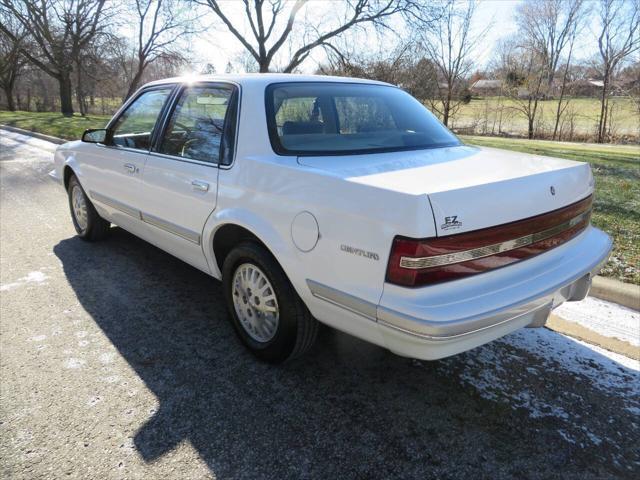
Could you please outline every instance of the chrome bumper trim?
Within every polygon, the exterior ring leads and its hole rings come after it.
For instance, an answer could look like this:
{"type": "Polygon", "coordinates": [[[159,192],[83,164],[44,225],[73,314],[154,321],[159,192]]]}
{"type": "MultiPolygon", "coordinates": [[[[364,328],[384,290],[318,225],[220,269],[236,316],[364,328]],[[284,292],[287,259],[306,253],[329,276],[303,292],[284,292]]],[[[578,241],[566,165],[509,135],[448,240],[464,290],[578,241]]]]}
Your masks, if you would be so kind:
{"type": "Polygon", "coordinates": [[[612,244],[609,238],[609,246],[604,252],[593,260],[587,267],[580,270],[567,279],[550,287],[542,292],[511,305],[502,307],[492,312],[483,313],[477,316],[444,322],[436,322],[406,314],[380,305],[377,312],[377,318],[379,323],[388,327],[419,337],[430,340],[449,340],[466,335],[479,332],[517,319],[529,313],[533,313],[551,303],[551,307],[557,306],[553,302],[556,294],[564,297],[562,301],[581,300],[586,296],[592,276],[596,274],[608,259],[611,251],[612,244]]]}
{"type": "Polygon", "coordinates": [[[556,306],[555,300],[563,301],[582,300],[588,292],[592,276],[596,274],[607,260],[610,254],[612,245],[610,237],[608,246],[604,251],[585,267],[566,279],[533,296],[495,310],[464,318],[448,321],[436,321],[412,316],[362,299],[314,281],[307,279],[307,284],[313,296],[323,300],[387,327],[423,339],[435,341],[448,341],[487,330],[520,319],[526,315],[532,315],[531,326],[542,326],[551,309],[556,306]]]}

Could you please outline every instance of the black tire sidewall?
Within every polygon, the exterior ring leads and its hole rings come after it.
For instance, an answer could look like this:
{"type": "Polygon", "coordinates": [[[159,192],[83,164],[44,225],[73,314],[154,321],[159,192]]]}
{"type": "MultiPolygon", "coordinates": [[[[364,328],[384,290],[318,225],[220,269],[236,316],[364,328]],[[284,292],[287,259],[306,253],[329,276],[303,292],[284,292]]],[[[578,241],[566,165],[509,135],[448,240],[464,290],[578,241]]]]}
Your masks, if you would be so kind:
{"type": "Polygon", "coordinates": [[[296,341],[298,328],[298,321],[301,307],[295,291],[281,268],[268,252],[262,247],[254,243],[246,243],[238,246],[229,253],[224,262],[222,274],[225,300],[235,329],[242,342],[257,356],[263,360],[274,363],[286,360],[294,349],[296,341]],[[232,285],[235,272],[238,267],[245,263],[249,263],[258,267],[268,278],[276,295],[279,311],[279,318],[278,327],[274,338],[267,342],[259,342],[253,339],[245,330],[238,319],[233,302],[232,285]]]}

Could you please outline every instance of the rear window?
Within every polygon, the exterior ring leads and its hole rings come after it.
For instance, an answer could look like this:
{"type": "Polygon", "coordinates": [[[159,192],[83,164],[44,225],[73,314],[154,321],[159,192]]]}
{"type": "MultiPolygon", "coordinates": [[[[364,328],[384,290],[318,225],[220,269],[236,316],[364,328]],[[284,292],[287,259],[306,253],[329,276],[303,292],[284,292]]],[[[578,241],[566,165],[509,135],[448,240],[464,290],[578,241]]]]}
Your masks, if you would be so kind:
{"type": "Polygon", "coordinates": [[[381,85],[319,82],[274,84],[267,87],[266,96],[267,121],[272,145],[276,153],[302,155],[342,155],[433,148],[459,145],[459,140],[430,113],[421,103],[399,88],[381,85]]]}

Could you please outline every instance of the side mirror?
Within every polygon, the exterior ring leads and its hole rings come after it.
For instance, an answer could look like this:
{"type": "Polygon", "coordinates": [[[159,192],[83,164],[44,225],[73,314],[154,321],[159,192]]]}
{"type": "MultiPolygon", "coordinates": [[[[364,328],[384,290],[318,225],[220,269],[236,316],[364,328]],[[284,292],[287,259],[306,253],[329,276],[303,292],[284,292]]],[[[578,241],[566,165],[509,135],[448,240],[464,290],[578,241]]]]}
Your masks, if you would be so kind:
{"type": "Polygon", "coordinates": [[[108,133],[107,129],[87,129],[83,134],[81,140],[87,143],[99,143],[106,144],[108,133]]]}

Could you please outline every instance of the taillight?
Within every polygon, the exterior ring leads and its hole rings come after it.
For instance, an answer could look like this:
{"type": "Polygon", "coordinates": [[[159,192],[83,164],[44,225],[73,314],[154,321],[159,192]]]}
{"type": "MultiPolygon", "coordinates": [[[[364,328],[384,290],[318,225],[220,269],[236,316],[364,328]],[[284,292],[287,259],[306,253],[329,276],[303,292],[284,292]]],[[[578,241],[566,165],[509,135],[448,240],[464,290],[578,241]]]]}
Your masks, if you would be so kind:
{"type": "Polygon", "coordinates": [[[545,214],[498,226],[466,233],[427,239],[413,239],[399,236],[394,238],[389,259],[386,278],[386,282],[409,287],[424,286],[465,277],[508,265],[542,253],[568,241],[587,227],[590,219],[592,196],[568,206],[545,214]]]}

